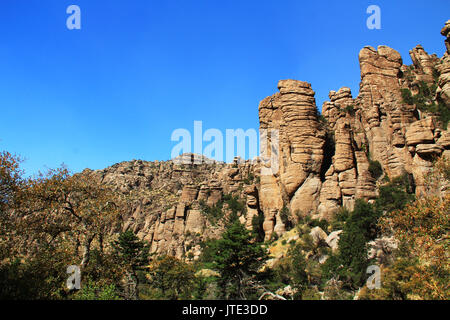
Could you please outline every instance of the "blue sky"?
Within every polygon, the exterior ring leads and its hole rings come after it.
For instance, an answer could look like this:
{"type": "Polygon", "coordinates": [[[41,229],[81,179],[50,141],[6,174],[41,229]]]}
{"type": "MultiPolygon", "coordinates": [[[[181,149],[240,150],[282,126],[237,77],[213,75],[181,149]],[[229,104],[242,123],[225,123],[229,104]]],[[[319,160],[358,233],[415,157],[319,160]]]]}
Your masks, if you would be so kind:
{"type": "Polygon", "coordinates": [[[348,85],[356,97],[360,78],[358,59],[359,50],[366,45],[376,46],[384,44],[400,51],[406,65],[411,63],[407,52],[418,44],[422,44],[428,53],[444,54],[444,39],[439,33],[446,20],[450,19],[450,0],[415,1],[393,0],[385,1],[344,1],[188,0],[166,1],[138,0],[2,0],[0,4],[0,148],[20,155],[26,160],[23,165],[28,175],[64,164],[77,173],[85,168],[100,169],[121,161],[134,159],[168,160],[175,143],[170,141],[171,133],[178,128],[193,130],[193,120],[202,120],[204,129],[258,128],[258,105],[260,100],[276,92],[278,80],[291,78],[311,82],[319,108],[328,97],[328,92],[348,85]],[[82,30],[68,30],[66,26],[66,7],[76,3],[81,9],[82,30]],[[366,8],[373,3],[381,8],[381,30],[368,30],[366,8]]]}

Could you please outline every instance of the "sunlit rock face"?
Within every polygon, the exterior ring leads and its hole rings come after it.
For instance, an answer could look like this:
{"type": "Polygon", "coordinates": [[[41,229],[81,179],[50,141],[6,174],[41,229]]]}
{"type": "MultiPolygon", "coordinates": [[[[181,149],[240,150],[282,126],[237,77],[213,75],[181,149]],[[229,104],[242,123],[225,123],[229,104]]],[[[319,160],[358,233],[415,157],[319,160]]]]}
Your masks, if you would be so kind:
{"type": "Polygon", "coordinates": [[[418,195],[424,192],[426,177],[436,157],[450,156],[450,131],[444,129],[437,115],[418,110],[416,105],[403,102],[402,89],[408,89],[413,94],[417,94],[422,83],[437,88],[430,100],[450,106],[450,20],[440,32],[445,38],[446,52],[442,58],[428,54],[420,44],[409,52],[414,64],[406,66],[398,52],[386,46],[364,47],[359,54],[361,77],[359,94],[355,97],[347,86],[329,93],[329,101],[324,102],[320,115],[315,102],[315,94],[310,83],[294,80],[282,80],[278,82],[278,92],[262,100],[259,105],[260,130],[267,132],[268,147],[260,146],[278,161],[275,170],[267,170],[273,165],[259,158],[252,161],[237,161],[227,164],[210,160],[201,155],[184,154],[170,161],[147,162],[138,160],[120,163],[106,169],[88,172],[104,183],[112,185],[133,200],[133,204],[123,218],[123,230],[131,229],[150,243],[152,252],[172,255],[189,260],[197,259],[201,251],[200,243],[206,239],[219,237],[224,230],[226,218],[233,211],[224,200],[234,196],[240,203],[238,217],[251,230],[259,220],[266,239],[286,233],[286,223],[295,224],[299,217],[308,215],[317,218],[331,219],[341,206],[353,209],[356,199],[375,200],[384,175],[392,178],[408,173],[412,178],[418,195]],[[376,161],[382,166],[382,175],[375,178],[368,168],[376,161]],[[222,215],[212,219],[211,215],[214,207],[220,207],[222,215]]]}

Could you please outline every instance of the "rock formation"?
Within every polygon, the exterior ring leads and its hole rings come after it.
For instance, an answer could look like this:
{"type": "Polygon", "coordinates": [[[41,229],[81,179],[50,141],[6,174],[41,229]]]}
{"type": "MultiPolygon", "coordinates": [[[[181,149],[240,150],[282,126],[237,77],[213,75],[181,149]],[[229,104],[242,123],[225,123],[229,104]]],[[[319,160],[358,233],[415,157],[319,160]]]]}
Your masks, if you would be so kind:
{"type": "MultiPolygon", "coordinates": [[[[230,164],[216,162],[197,155],[187,154],[171,161],[159,162],[134,161],[117,164],[109,168],[92,172],[104,183],[111,184],[135,201],[128,215],[124,216],[123,229],[132,229],[142,238],[150,242],[152,252],[169,254],[193,260],[200,255],[200,241],[220,236],[224,228],[224,220],[231,210],[223,200],[232,196],[242,202],[244,208],[237,213],[248,229],[253,228],[257,217],[263,216],[262,226],[266,239],[285,233],[287,223],[294,223],[307,214],[315,218],[330,219],[340,207],[353,208],[356,199],[374,200],[377,196],[378,188],[384,176],[391,178],[407,174],[413,178],[417,195],[424,191],[425,178],[432,165],[433,157],[450,156],[450,133],[436,114],[422,110],[417,105],[406,102],[403,96],[405,89],[417,95],[423,83],[436,89],[430,101],[450,106],[450,20],[441,31],[447,50],[442,58],[428,54],[420,44],[409,52],[414,65],[406,66],[398,52],[386,46],[364,47],[359,54],[361,77],[359,94],[355,99],[347,86],[329,93],[330,100],[324,103],[320,115],[315,102],[315,93],[309,83],[295,80],[281,80],[278,84],[279,92],[262,100],[259,106],[260,129],[266,129],[268,139],[274,139],[269,132],[277,131],[278,150],[267,149],[278,162],[277,170],[267,173],[267,164],[259,159],[252,161],[236,161],[230,164]],[[225,215],[215,220],[210,218],[208,209],[220,205],[225,215]],[[374,176],[370,168],[377,161],[383,170],[382,176],[374,176]]],[[[322,237],[334,247],[338,234],[328,239],[322,233],[322,237]]]]}

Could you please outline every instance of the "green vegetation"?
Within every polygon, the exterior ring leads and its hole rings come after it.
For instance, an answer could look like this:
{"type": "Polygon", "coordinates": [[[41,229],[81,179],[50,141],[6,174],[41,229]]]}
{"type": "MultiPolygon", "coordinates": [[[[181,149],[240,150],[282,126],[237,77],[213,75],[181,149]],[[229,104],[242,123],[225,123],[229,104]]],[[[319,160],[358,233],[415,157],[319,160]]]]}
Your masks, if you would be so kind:
{"type": "Polygon", "coordinates": [[[324,116],[317,111],[318,112],[317,114],[318,120],[322,127],[326,127],[328,123],[328,122],[325,116],[324,116]]]}
{"type": "Polygon", "coordinates": [[[367,243],[380,235],[380,228],[378,222],[385,212],[392,212],[403,209],[406,204],[414,201],[414,189],[409,175],[393,178],[392,182],[380,187],[380,194],[374,204],[367,203],[362,200],[357,200],[353,211],[351,212],[345,209],[340,210],[332,222],[333,229],[343,229],[339,242],[339,251],[331,256],[326,262],[323,267],[324,277],[329,279],[333,278],[342,281],[343,288],[349,290],[354,290],[363,285],[366,278],[366,267],[371,264],[367,257],[367,243]]]}
{"type": "Polygon", "coordinates": [[[255,179],[255,177],[253,173],[249,172],[247,177],[243,180],[244,184],[249,185],[251,185],[255,179]]]}
{"type": "Polygon", "coordinates": [[[212,225],[216,225],[219,220],[223,217],[223,213],[222,209],[223,205],[223,201],[220,201],[216,203],[216,204],[212,206],[208,206],[205,201],[201,200],[199,203],[202,214],[205,216],[212,225]]]}
{"type": "Polygon", "coordinates": [[[319,227],[323,230],[327,230],[329,225],[329,223],[328,221],[323,219],[319,220],[320,219],[314,219],[309,216],[306,216],[298,215],[298,224],[300,225],[304,225],[310,228],[319,227]]]}
{"type": "MultiPolygon", "coordinates": [[[[281,219],[291,231],[279,238],[274,232],[272,241],[264,243],[263,213],[252,218],[253,231],[241,224],[238,217],[245,213],[245,203],[235,196],[225,195],[212,209],[202,203],[202,213],[217,221],[223,218],[225,206],[232,212],[224,222],[225,230],[219,238],[201,243],[203,250],[198,260],[192,250],[188,255],[189,262],[169,256],[151,256],[147,242],[140,240],[131,230],[111,235],[111,230],[118,230],[118,212],[129,212],[129,203],[109,189],[81,176],[70,176],[65,169],[55,170],[37,179],[21,179],[18,159],[4,152],[0,158],[0,299],[65,299],[90,300],[147,299],[257,299],[264,293],[305,300],[330,299],[352,299],[358,291],[360,299],[447,299],[450,295],[448,284],[449,265],[448,260],[450,195],[435,196],[430,190],[440,189],[450,179],[450,161],[443,159],[436,161],[425,184],[425,196],[415,201],[415,184],[412,175],[380,179],[379,197],[369,203],[358,199],[352,211],[342,207],[331,221],[313,219],[298,212],[295,230],[291,214],[286,205],[280,212],[281,219]],[[381,289],[369,290],[365,287],[367,266],[376,263],[368,259],[368,242],[381,237],[395,237],[399,246],[382,265],[383,284],[381,289]],[[82,289],[69,291],[66,287],[68,265],[80,265],[82,273],[82,289]],[[341,230],[338,248],[330,249],[320,229],[311,232],[316,226],[327,232],[341,230]],[[268,246],[276,257],[267,268],[268,246]],[[17,219],[16,213],[27,220],[17,219]]],[[[186,252],[198,243],[186,242],[186,252]]],[[[201,236],[186,234],[190,241],[201,236]]]]}
{"type": "Polygon", "coordinates": [[[326,262],[322,268],[327,279],[335,278],[343,281],[344,288],[349,289],[356,289],[363,284],[366,278],[365,272],[370,263],[367,257],[367,242],[371,241],[379,234],[379,230],[377,226],[378,219],[382,213],[372,205],[361,200],[357,200],[354,209],[349,216],[344,226],[339,242],[339,250],[337,254],[331,256],[326,262]]]}
{"type": "Polygon", "coordinates": [[[309,287],[308,274],[306,270],[307,268],[307,260],[300,244],[290,249],[289,256],[289,270],[288,274],[293,287],[296,289],[296,297],[301,298],[305,291],[309,287]]]}
{"type": "MultiPolygon", "coordinates": [[[[390,211],[380,219],[379,225],[384,231],[392,234],[399,242],[398,250],[393,254],[395,260],[382,268],[383,284],[379,290],[369,290],[365,287],[361,290],[360,299],[423,300],[429,300],[433,299],[448,300],[450,295],[450,289],[448,285],[450,266],[448,258],[448,249],[450,242],[448,235],[450,224],[450,195],[448,194],[441,198],[430,193],[412,203],[404,205],[403,209],[390,211]]],[[[432,179],[427,182],[431,184],[445,180],[445,173],[450,167],[450,160],[441,159],[435,165],[432,179]]]]}
{"type": "Polygon", "coordinates": [[[150,265],[146,274],[146,282],[149,286],[146,294],[148,298],[155,299],[177,300],[182,299],[192,299],[192,293],[195,287],[196,282],[195,271],[193,266],[182,261],[174,257],[168,256],[162,256],[155,259],[150,265]]]}
{"type": "Polygon", "coordinates": [[[81,290],[77,292],[74,296],[74,300],[120,300],[120,298],[117,294],[117,290],[116,285],[112,284],[101,287],[97,284],[92,281],[88,281],[87,283],[82,286],[81,290]]]}
{"type": "Polygon", "coordinates": [[[373,178],[377,179],[381,177],[383,173],[383,170],[381,165],[380,162],[369,159],[369,167],[368,169],[370,173],[373,178]]]}
{"type": "Polygon", "coordinates": [[[252,219],[252,230],[254,234],[256,243],[257,242],[263,242],[265,237],[265,235],[263,227],[264,219],[264,214],[261,212],[259,212],[258,215],[254,216],[252,219]]]}
{"type": "Polygon", "coordinates": [[[118,240],[113,242],[112,246],[114,251],[114,255],[117,257],[116,261],[122,266],[125,271],[127,284],[125,291],[125,298],[134,300],[139,298],[139,294],[138,290],[139,286],[139,278],[137,275],[137,271],[142,269],[148,262],[149,254],[149,248],[147,244],[141,240],[131,231],[127,231],[120,234],[118,240]]]}
{"type": "Polygon", "coordinates": [[[232,211],[232,215],[238,215],[238,213],[246,214],[246,206],[244,202],[240,200],[237,196],[234,196],[229,194],[225,194],[223,197],[223,202],[228,205],[228,208],[232,211]]]}
{"type": "Polygon", "coordinates": [[[346,221],[347,221],[350,215],[350,212],[347,208],[343,207],[342,206],[332,219],[330,224],[333,231],[342,230],[346,221]]]}
{"type": "Polygon", "coordinates": [[[368,169],[372,177],[377,180],[383,175],[383,171],[382,166],[380,162],[376,160],[372,160],[371,156],[366,147],[366,153],[369,163],[369,167],[368,169]]]}
{"type": "Polygon", "coordinates": [[[280,212],[280,217],[287,231],[292,229],[293,225],[291,218],[290,210],[285,206],[284,205],[280,212]]]}
{"type": "Polygon", "coordinates": [[[246,215],[246,206],[237,196],[233,196],[226,193],[216,204],[212,206],[208,206],[205,201],[201,200],[199,203],[202,213],[208,220],[212,225],[216,225],[220,219],[222,219],[224,215],[223,212],[223,207],[225,203],[231,211],[233,215],[237,215],[239,212],[246,215]]]}
{"type": "Polygon", "coordinates": [[[393,178],[392,181],[385,185],[379,187],[379,196],[375,203],[377,207],[385,212],[390,212],[396,210],[402,210],[406,204],[413,202],[415,198],[415,189],[414,182],[412,176],[405,174],[405,175],[398,177],[393,178]]]}
{"type": "Polygon", "coordinates": [[[354,107],[353,105],[349,105],[345,107],[344,110],[347,113],[351,115],[353,115],[355,112],[354,107]]]}
{"type": "Polygon", "coordinates": [[[255,287],[251,285],[257,282],[259,270],[267,258],[267,254],[260,244],[256,243],[252,234],[240,223],[238,219],[234,219],[230,223],[220,239],[208,241],[204,246],[203,254],[201,259],[205,267],[215,270],[221,275],[216,284],[220,287],[220,298],[229,299],[242,299],[255,298],[255,287]]]}
{"type": "Polygon", "coordinates": [[[436,94],[437,82],[436,82],[430,87],[423,81],[421,81],[418,86],[418,94],[413,95],[410,90],[405,88],[401,89],[401,93],[403,102],[409,105],[416,105],[419,110],[426,112],[432,113],[437,115],[439,119],[442,123],[444,129],[447,129],[448,122],[450,121],[450,108],[442,102],[436,102],[434,98],[436,94]]]}

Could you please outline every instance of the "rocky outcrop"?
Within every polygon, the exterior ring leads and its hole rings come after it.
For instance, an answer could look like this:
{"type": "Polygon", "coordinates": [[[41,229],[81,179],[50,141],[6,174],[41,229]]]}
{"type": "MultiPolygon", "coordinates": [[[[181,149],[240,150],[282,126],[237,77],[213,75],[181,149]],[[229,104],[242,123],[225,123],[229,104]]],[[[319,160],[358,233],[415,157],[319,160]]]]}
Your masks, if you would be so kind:
{"type": "Polygon", "coordinates": [[[442,34],[445,38],[446,36],[445,45],[447,50],[447,54],[450,54],[450,20],[448,20],[445,24],[441,31],[441,36],[442,34]]]}
{"type": "MultiPolygon", "coordinates": [[[[213,207],[222,202],[224,195],[231,195],[241,199],[247,198],[245,212],[239,212],[250,229],[252,218],[259,213],[258,190],[255,184],[249,180],[249,176],[254,178],[253,170],[258,169],[258,164],[249,162],[226,164],[220,163],[195,155],[189,154],[178,157],[172,161],[152,162],[137,160],[120,163],[105,169],[92,172],[102,183],[112,185],[129,199],[131,205],[129,213],[123,216],[123,230],[132,230],[141,238],[149,242],[153,253],[167,254],[182,258],[195,259],[201,252],[200,243],[206,239],[218,237],[223,230],[223,219],[214,222],[205,211],[205,207],[213,207]],[[195,164],[194,159],[200,159],[199,164],[195,164]]],[[[224,204],[223,210],[226,215],[229,211],[224,204]]]]}
{"type": "Polygon", "coordinates": [[[309,83],[292,80],[282,80],[277,84],[280,92],[263,100],[259,105],[260,127],[270,132],[277,129],[278,137],[278,153],[277,161],[279,170],[273,174],[262,174],[260,192],[261,208],[265,216],[264,227],[266,238],[270,238],[271,234],[274,230],[279,234],[285,231],[284,225],[279,216],[280,211],[285,204],[295,214],[291,219],[295,219],[298,215],[308,215],[313,213],[319,204],[319,193],[321,186],[320,173],[323,160],[323,147],[325,143],[325,132],[320,125],[313,91],[309,83]]]}
{"type": "MultiPolygon", "coordinates": [[[[263,217],[262,227],[266,239],[286,233],[287,224],[294,224],[303,216],[330,220],[340,207],[352,209],[357,199],[375,200],[384,176],[392,178],[406,174],[413,176],[416,194],[420,195],[425,189],[427,173],[431,170],[433,159],[442,155],[450,157],[450,134],[437,115],[420,109],[415,105],[402,99],[406,89],[416,94],[423,83],[436,88],[429,100],[450,107],[450,20],[441,31],[446,38],[447,53],[441,58],[428,54],[420,44],[409,52],[414,64],[406,66],[398,52],[386,46],[372,47],[366,46],[359,53],[361,80],[359,94],[355,98],[347,86],[329,93],[329,101],[324,102],[321,115],[317,109],[314,92],[310,83],[294,80],[281,80],[278,84],[278,92],[262,100],[259,105],[259,118],[262,137],[267,140],[267,145],[261,144],[261,152],[265,156],[252,161],[236,160],[229,164],[216,162],[200,155],[184,154],[170,161],[154,162],[137,161],[124,162],[105,169],[93,172],[102,182],[114,186],[131,200],[130,210],[123,218],[123,230],[130,229],[150,243],[152,252],[194,259],[200,255],[202,240],[219,237],[224,228],[224,221],[231,211],[224,199],[233,196],[246,208],[237,214],[249,230],[263,217]],[[374,176],[373,167],[378,161],[383,171],[381,176],[374,176]],[[220,207],[224,216],[214,217],[210,213],[220,207]],[[268,157],[274,161],[264,161],[268,157]]],[[[326,243],[335,250],[340,233],[327,234],[316,228],[311,236],[318,241],[326,243]]],[[[381,259],[385,241],[381,239],[374,247],[373,258],[381,259]]]]}
{"type": "Polygon", "coordinates": [[[450,105],[450,20],[448,20],[445,25],[441,32],[442,36],[446,37],[445,43],[447,51],[444,56],[441,60],[436,66],[436,68],[439,73],[437,93],[439,99],[448,105],[450,105]]]}
{"type": "MultiPolygon", "coordinates": [[[[278,158],[280,166],[279,173],[261,177],[261,210],[265,216],[266,238],[275,230],[278,234],[285,232],[279,214],[282,207],[288,207],[294,221],[298,214],[328,219],[342,206],[352,209],[356,199],[365,199],[369,201],[377,197],[377,187],[380,183],[369,170],[372,163],[379,162],[385,175],[391,178],[410,173],[414,178],[417,195],[424,191],[425,178],[431,167],[433,157],[448,153],[447,133],[434,115],[426,113],[403,101],[402,90],[407,89],[416,95],[422,83],[437,87],[436,96],[432,98],[435,102],[442,101],[448,105],[446,93],[448,88],[449,54],[440,59],[435,55],[429,55],[420,44],[409,52],[414,65],[405,66],[399,52],[386,46],[372,47],[366,46],[359,53],[361,81],[359,94],[355,99],[347,86],[329,93],[330,100],[322,105],[322,119],[318,118],[311,84],[299,81],[289,80],[279,81],[279,92],[263,100],[259,107],[261,128],[279,130],[280,142],[278,158]]],[[[441,33],[448,39],[450,26],[448,21],[441,33]]]]}
{"type": "Polygon", "coordinates": [[[368,251],[368,258],[376,261],[377,265],[386,265],[392,261],[393,257],[393,253],[398,247],[398,242],[392,237],[381,237],[383,238],[378,238],[368,243],[369,250],[368,251]]]}

